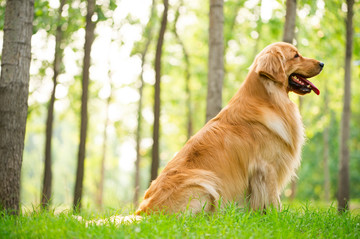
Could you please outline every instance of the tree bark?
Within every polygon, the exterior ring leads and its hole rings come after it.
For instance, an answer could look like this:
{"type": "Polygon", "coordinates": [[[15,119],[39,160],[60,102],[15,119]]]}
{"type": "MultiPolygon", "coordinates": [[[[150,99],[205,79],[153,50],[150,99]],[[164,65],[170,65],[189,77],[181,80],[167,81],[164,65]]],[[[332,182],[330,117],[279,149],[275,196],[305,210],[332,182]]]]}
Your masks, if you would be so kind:
{"type": "Polygon", "coordinates": [[[95,0],[87,0],[86,30],[84,49],[82,85],[81,113],[80,137],[80,141],[78,153],[78,159],[76,179],[74,194],[73,210],[78,211],[81,209],[81,202],[83,185],[84,171],[84,165],[86,150],[86,141],[88,118],[88,112],[87,108],[88,100],[89,74],[90,62],[91,58],[90,55],[91,51],[91,47],[95,37],[94,34],[96,23],[92,21],[92,17],[94,13],[95,7],[95,0]]]}
{"type": "Polygon", "coordinates": [[[20,180],[26,123],[28,104],[27,105],[29,85],[29,72],[31,57],[31,43],[34,2],[33,0],[7,0],[6,5],[4,25],[4,33],[2,53],[1,73],[0,82],[0,180],[0,208],[15,214],[19,212],[20,194],[20,180]]]}
{"type": "Polygon", "coordinates": [[[168,5],[169,5],[168,0],[163,0],[164,10],[158,39],[156,51],[155,62],[155,80],[154,111],[154,116],[153,137],[152,158],[151,171],[151,175],[150,182],[157,178],[158,174],[159,162],[159,138],[160,124],[159,126],[160,120],[160,103],[161,105],[160,96],[160,91],[161,69],[161,65],[162,49],[164,37],[165,32],[167,23],[168,5]]]}
{"type": "MultiPolygon", "coordinates": [[[[323,157],[324,177],[324,200],[327,202],[331,201],[330,200],[330,181],[329,160],[329,126],[327,121],[323,134],[323,141],[324,145],[323,150],[323,157]]],[[[325,85],[324,100],[324,111],[323,113],[326,118],[329,114],[328,106],[329,104],[328,91],[327,85],[325,85]]],[[[325,84],[327,84],[326,81],[325,84]]]]}
{"type": "Polygon", "coordinates": [[[180,13],[179,9],[183,6],[183,0],[181,0],[175,12],[175,17],[173,29],[175,37],[180,46],[181,46],[185,63],[185,90],[186,98],[187,118],[187,125],[186,123],[187,131],[187,139],[188,139],[192,136],[193,132],[192,113],[191,93],[190,86],[190,79],[191,75],[190,70],[190,62],[189,55],[185,47],[185,45],[178,33],[177,30],[176,24],[177,24],[180,13]]]}
{"type": "Polygon", "coordinates": [[[58,25],[56,29],[55,38],[55,53],[53,67],[54,72],[53,79],[53,88],[51,96],[48,107],[47,119],[46,124],[45,147],[45,160],[44,171],[43,186],[41,198],[41,204],[44,209],[46,209],[49,207],[51,198],[52,190],[52,162],[51,147],[53,127],[53,117],[57,79],[59,74],[63,56],[63,51],[61,48],[62,37],[61,22],[61,15],[65,4],[65,0],[61,0],[58,12],[58,19],[57,21],[58,25]]]}
{"type": "Polygon", "coordinates": [[[297,6],[296,0],[287,0],[286,3],[286,14],[284,28],[283,41],[286,42],[293,44],[293,41],[295,37],[296,16],[296,4],[297,6]]]}
{"type": "Polygon", "coordinates": [[[140,153],[141,147],[141,141],[142,119],[143,99],[144,77],[143,79],[145,61],[152,38],[153,32],[153,28],[152,23],[155,13],[155,0],[153,0],[152,3],[149,20],[144,30],[144,36],[146,40],[144,48],[141,54],[141,69],[139,87],[138,91],[139,91],[138,114],[137,119],[138,125],[137,123],[136,138],[136,150],[135,173],[135,177],[134,194],[133,203],[135,208],[137,208],[138,204],[140,188],[140,171],[141,151],[140,153]]]}
{"type": "Polygon", "coordinates": [[[224,22],[223,7],[223,0],[210,0],[209,27],[209,51],[208,74],[208,82],[207,99],[206,118],[206,122],[216,116],[220,111],[222,107],[222,89],[224,74],[224,39],[223,26],[224,22]]]}
{"type": "Polygon", "coordinates": [[[353,8],[354,0],[347,0],[347,8],[346,31],[346,44],[345,65],[344,88],[344,93],[343,108],[341,130],[340,153],[340,158],[338,192],[338,209],[340,212],[345,211],[349,209],[350,191],[349,166],[349,162],[350,156],[348,143],[350,136],[350,126],[351,104],[351,64],[352,52],[353,30],[353,24],[352,20],[353,16],[353,8]]]}

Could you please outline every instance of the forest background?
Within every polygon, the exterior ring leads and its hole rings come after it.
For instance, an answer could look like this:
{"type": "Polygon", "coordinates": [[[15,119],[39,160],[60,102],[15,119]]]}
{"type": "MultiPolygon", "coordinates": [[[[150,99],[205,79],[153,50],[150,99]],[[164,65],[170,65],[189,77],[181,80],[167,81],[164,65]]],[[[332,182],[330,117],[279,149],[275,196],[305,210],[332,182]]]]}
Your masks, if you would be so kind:
{"type": "MultiPolygon", "coordinates": [[[[149,184],[151,159],[155,73],[154,66],[157,35],[159,31],[163,7],[162,2],[149,0],[97,0],[93,19],[96,23],[95,38],[91,53],[90,79],[88,112],[89,116],[82,205],[87,208],[94,209],[106,207],[116,208],[130,206],[134,199],[135,185],[136,137],[138,121],[142,119],[140,153],[140,197],[149,184]],[[104,192],[99,191],[101,180],[101,164],[105,157],[104,192]],[[138,103],[141,96],[143,104],[140,119],[138,115],[138,103]],[[149,47],[146,55],[143,59],[143,50],[149,39],[149,47]],[[142,96],[138,91],[141,86],[140,74],[144,80],[142,96]]],[[[21,180],[21,204],[27,208],[41,203],[44,172],[45,135],[48,103],[51,98],[56,29],[60,24],[64,39],[59,47],[63,50],[63,62],[60,68],[55,96],[52,151],[53,170],[52,204],[57,207],[70,207],[73,202],[80,126],[82,60],[84,52],[86,1],[68,0],[64,2],[60,19],[58,15],[60,2],[56,0],[44,1],[35,1],[34,32],[32,39],[32,59],[30,71],[30,82],[29,105],[21,180]]],[[[315,58],[325,63],[324,71],[313,80],[322,93],[318,96],[312,93],[301,98],[294,94],[290,96],[294,102],[299,103],[306,130],[307,141],[302,153],[302,164],[298,173],[299,179],[284,191],[283,198],[294,198],[301,200],[335,201],[337,196],[341,114],[343,103],[346,14],[347,7],[344,1],[298,1],[294,44],[304,56],[315,58]]],[[[204,0],[170,0],[162,56],[160,138],[160,171],[185,143],[189,135],[198,131],[205,124],[206,97],[207,93],[209,2],[204,0]],[[188,93],[192,96],[188,105],[188,93]],[[191,110],[189,128],[189,106],[191,110]]],[[[254,0],[242,1],[226,0],[224,4],[224,20],[225,74],[223,88],[223,106],[227,103],[241,85],[256,54],[268,44],[282,40],[286,6],[284,1],[268,0],[254,0]]],[[[360,198],[360,106],[360,18],[354,17],[351,100],[350,171],[350,184],[351,202],[358,202],[360,198]]],[[[354,9],[355,16],[360,12],[360,2],[355,0],[354,9]]],[[[0,0],[0,16],[4,16],[5,0],[0,0]]],[[[0,17],[0,29],[3,29],[4,19],[0,17]]],[[[0,31],[0,48],[4,32],[0,31]]]]}

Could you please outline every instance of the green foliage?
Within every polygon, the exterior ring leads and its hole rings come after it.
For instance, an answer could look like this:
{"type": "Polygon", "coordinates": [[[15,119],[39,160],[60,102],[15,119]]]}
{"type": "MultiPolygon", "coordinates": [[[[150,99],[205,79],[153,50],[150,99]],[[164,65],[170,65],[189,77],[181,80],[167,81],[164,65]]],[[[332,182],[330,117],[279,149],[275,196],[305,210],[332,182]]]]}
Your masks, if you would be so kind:
{"type": "Polygon", "coordinates": [[[55,30],[54,28],[56,20],[57,20],[54,15],[54,10],[50,11],[49,1],[39,1],[39,0],[34,2],[34,19],[33,26],[34,24],[33,32],[35,33],[40,29],[45,29],[46,31],[55,30]]]}
{"type": "Polygon", "coordinates": [[[107,4],[96,5],[95,8],[95,12],[97,15],[97,22],[104,21],[105,21],[112,18],[110,17],[113,15],[113,11],[115,10],[117,6],[116,4],[116,0],[110,0],[106,2],[107,4]]]}
{"type": "MultiPolygon", "coordinates": [[[[7,1],[3,0],[1,1],[0,2],[0,16],[5,16],[5,12],[6,2],[7,1]]],[[[0,18],[0,30],[3,30],[4,26],[4,22],[5,18],[4,20],[5,17],[1,17],[3,18],[0,18]]]]}
{"type": "MultiPolygon", "coordinates": [[[[80,222],[69,212],[28,212],[19,216],[5,215],[0,215],[0,234],[6,238],[115,238],[240,238],[359,238],[360,234],[359,215],[348,213],[339,215],[334,207],[323,209],[307,205],[302,205],[296,208],[285,207],[284,211],[269,210],[264,214],[244,210],[233,205],[229,205],[217,213],[211,214],[201,213],[197,215],[193,215],[189,212],[169,216],[160,214],[156,214],[144,217],[139,223],[117,225],[113,223],[109,223],[100,226],[92,225],[86,227],[84,222],[80,222]]],[[[82,215],[85,220],[96,220],[109,218],[112,214],[124,214],[119,211],[110,210],[103,214],[99,215],[86,212],[82,215]]]]}

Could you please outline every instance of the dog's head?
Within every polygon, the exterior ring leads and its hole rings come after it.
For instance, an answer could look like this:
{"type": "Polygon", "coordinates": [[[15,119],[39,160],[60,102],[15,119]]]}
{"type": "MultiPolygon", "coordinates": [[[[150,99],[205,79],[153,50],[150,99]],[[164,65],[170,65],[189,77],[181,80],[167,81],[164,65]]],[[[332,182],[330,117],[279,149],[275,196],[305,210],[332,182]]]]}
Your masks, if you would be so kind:
{"type": "Polygon", "coordinates": [[[287,92],[292,91],[298,94],[303,95],[309,93],[313,90],[318,96],[321,92],[306,78],[310,78],[320,73],[324,65],[325,64],[314,59],[303,57],[293,45],[282,42],[269,45],[256,56],[252,69],[258,74],[271,80],[287,91],[287,92]]]}

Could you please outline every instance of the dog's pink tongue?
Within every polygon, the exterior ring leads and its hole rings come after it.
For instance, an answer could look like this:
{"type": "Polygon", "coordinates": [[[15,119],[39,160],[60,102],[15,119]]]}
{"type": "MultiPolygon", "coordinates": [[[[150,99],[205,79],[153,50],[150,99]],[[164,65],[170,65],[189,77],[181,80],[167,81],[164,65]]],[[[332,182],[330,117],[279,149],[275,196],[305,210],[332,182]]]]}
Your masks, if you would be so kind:
{"type": "Polygon", "coordinates": [[[320,92],[318,88],[311,82],[306,79],[303,80],[308,83],[311,87],[314,92],[318,95],[320,94],[320,92]]]}
{"type": "Polygon", "coordinates": [[[320,94],[320,92],[318,88],[311,82],[305,78],[304,77],[300,77],[302,81],[303,81],[310,85],[313,91],[318,95],[320,94]]]}

